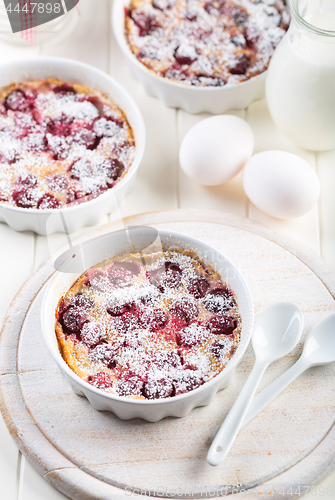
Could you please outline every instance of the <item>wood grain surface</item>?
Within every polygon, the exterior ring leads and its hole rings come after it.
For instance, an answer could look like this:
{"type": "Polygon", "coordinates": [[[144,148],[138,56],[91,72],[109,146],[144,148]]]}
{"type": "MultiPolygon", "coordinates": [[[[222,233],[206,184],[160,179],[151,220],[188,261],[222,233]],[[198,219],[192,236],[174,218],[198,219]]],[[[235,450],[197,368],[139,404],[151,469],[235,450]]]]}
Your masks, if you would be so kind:
{"type": "MultiPolygon", "coordinates": [[[[154,424],[140,420],[122,421],[112,414],[94,411],[86,399],[75,395],[46,350],[39,321],[43,285],[53,272],[53,260],[49,259],[37,269],[18,293],[7,313],[0,340],[0,400],[2,413],[8,427],[19,447],[36,469],[54,486],[73,499],[99,499],[124,498],[132,492],[145,491],[156,497],[223,497],[226,490],[247,489],[234,495],[240,500],[258,494],[263,498],[294,498],[294,493],[317,483],[334,468],[335,412],[335,366],[312,369],[300,377],[263,412],[241,431],[228,457],[221,466],[213,468],[205,462],[211,435],[229,410],[252,368],[254,356],[250,345],[229,387],[218,394],[211,405],[193,410],[190,415],[182,419],[168,418],[154,424]]],[[[298,246],[260,225],[234,215],[202,210],[176,210],[139,215],[126,219],[127,225],[151,225],[157,228],[172,229],[206,241],[226,255],[240,270],[248,283],[254,301],[256,318],[267,305],[279,300],[291,300],[300,306],[304,313],[305,325],[302,340],[291,354],[270,367],[261,383],[260,390],[293,364],[301,353],[303,341],[311,327],[335,309],[335,282],[333,273],[328,271],[323,261],[311,251],[298,246]]],[[[105,226],[85,235],[85,239],[119,228],[118,223],[105,226]]]]}

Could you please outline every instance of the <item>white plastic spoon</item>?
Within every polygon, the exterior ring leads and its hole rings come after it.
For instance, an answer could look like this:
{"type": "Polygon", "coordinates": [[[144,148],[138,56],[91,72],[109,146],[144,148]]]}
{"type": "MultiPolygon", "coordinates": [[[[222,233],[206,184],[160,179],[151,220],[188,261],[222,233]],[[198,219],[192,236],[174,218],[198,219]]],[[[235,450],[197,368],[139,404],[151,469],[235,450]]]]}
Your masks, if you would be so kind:
{"type": "Polygon", "coordinates": [[[296,345],[301,335],[303,324],[303,317],[300,309],[295,305],[289,302],[279,302],[268,307],[261,315],[255,325],[252,337],[252,343],[256,358],[256,362],[248,379],[228,415],[221,426],[212,443],[207,456],[207,460],[209,464],[215,466],[222,462],[228,453],[239,431],[251,401],[254,395],[260,380],[268,366],[273,362],[288,354],[296,345]]]}
{"type": "Polygon", "coordinates": [[[304,346],[302,354],[296,363],[268,386],[253,399],[247,412],[241,427],[243,427],[261,411],[301,374],[308,369],[314,366],[330,364],[335,361],[335,313],[332,313],[314,326],[307,337],[304,346]]]}

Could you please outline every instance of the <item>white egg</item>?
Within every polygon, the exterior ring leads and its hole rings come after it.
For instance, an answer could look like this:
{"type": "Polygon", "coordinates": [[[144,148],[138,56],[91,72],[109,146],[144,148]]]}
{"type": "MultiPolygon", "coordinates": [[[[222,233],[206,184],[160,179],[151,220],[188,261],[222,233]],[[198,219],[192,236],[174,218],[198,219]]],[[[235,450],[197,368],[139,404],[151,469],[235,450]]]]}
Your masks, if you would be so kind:
{"type": "Polygon", "coordinates": [[[253,151],[254,143],[254,136],[251,128],[243,119],[230,115],[218,115],[206,119],[200,122],[196,125],[188,132],[183,141],[180,150],[180,163],[183,170],[188,176],[201,184],[210,186],[223,184],[231,179],[242,169],[244,164],[250,157],[253,151]]]}
{"type": "Polygon", "coordinates": [[[248,197],[256,207],[270,215],[277,218],[287,219],[301,216],[311,210],[319,198],[320,192],[320,183],[317,174],[307,162],[298,156],[284,151],[267,151],[254,155],[246,164],[243,171],[243,187],[248,197]]]}

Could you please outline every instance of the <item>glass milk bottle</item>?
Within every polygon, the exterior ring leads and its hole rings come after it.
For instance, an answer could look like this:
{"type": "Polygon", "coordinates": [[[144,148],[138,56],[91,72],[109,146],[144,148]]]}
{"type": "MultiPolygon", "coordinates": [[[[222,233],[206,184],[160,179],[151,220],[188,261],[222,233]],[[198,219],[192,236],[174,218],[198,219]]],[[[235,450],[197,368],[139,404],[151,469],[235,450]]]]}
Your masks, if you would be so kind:
{"type": "Polygon", "coordinates": [[[269,67],[266,88],[266,92],[270,113],[275,123],[294,143],[303,148],[316,151],[328,150],[335,148],[335,0],[291,0],[291,8],[292,22],[286,35],[274,53],[269,67]]]}

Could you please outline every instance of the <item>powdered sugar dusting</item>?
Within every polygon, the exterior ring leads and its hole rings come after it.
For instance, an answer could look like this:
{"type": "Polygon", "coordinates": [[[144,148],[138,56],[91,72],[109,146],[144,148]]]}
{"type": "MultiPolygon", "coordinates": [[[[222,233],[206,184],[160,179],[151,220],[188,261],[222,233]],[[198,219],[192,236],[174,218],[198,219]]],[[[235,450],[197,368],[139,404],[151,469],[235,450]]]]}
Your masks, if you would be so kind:
{"type": "Polygon", "coordinates": [[[222,86],[228,83],[232,84],[244,81],[266,70],[274,50],[287,31],[290,20],[289,10],[283,0],[177,0],[169,2],[162,0],[133,0],[126,14],[126,34],[131,50],[143,64],[163,77],[196,86],[222,86]]]}
{"type": "Polygon", "coordinates": [[[46,94],[38,94],[35,101],[37,109],[40,111],[43,116],[56,120],[63,119],[81,119],[90,121],[93,120],[99,116],[98,109],[90,102],[77,100],[85,97],[85,95],[71,95],[73,94],[59,96],[53,92],[50,92],[46,94]]]}
{"type": "Polygon", "coordinates": [[[75,351],[75,361],[66,359],[77,373],[85,373],[84,378],[97,387],[122,396],[152,399],[171,397],[195,389],[218,374],[224,367],[240,341],[241,321],[233,292],[215,273],[211,273],[195,256],[174,251],[147,255],[133,254],[110,259],[90,269],[81,277],[67,294],[59,306],[56,330],[60,342],[67,346],[64,352],[75,351]],[[205,300],[218,292],[221,297],[227,297],[225,315],[213,313],[205,300]],[[83,304],[81,313],[79,303],[83,304]]]}

